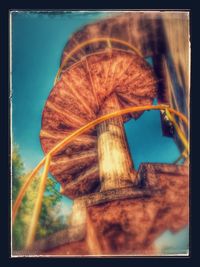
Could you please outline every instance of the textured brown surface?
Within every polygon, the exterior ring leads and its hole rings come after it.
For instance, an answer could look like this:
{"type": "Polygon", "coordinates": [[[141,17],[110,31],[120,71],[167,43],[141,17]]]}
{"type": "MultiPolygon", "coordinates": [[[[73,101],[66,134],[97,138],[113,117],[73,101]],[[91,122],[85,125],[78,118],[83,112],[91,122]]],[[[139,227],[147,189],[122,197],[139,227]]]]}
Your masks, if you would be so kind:
{"type": "MultiPolygon", "coordinates": [[[[108,37],[117,38],[125,41],[136,47],[144,57],[152,56],[155,71],[159,81],[158,100],[161,103],[169,103],[171,107],[180,111],[189,117],[190,73],[190,35],[189,12],[182,11],[165,11],[143,12],[134,11],[132,12],[109,12],[107,17],[94,23],[85,26],[73,34],[64,49],[61,62],[63,62],[70,51],[78,44],[91,38],[102,37],[108,37]]],[[[74,55],[74,60],[69,60],[65,66],[68,67],[86,54],[96,51],[100,51],[105,48],[108,44],[100,43],[91,44],[83,48],[74,55]]],[[[116,43],[112,43],[112,47],[119,48],[128,49],[127,47],[116,43]]],[[[179,124],[187,136],[188,130],[180,120],[179,124]]],[[[176,137],[176,141],[182,151],[182,145],[176,137]]],[[[164,129],[164,134],[169,135],[169,130],[164,129]]]]}
{"type": "MultiPolygon", "coordinates": [[[[131,83],[131,79],[134,75],[132,71],[134,64],[130,62],[134,55],[125,59],[125,54],[121,50],[126,50],[128,54],[132,54],[129,48],[120,44],[112,43],[113,52],[109,53],[107,42],[96,42],[96,43],[87,45],[76,52],[65,65],[62,72],[61,79],[52,91],[47,102],[43,115],[41,138],[42,147],[45,153],[69,133],[99,115],[99,104],[101,111],[106,102],[106,98],[111,92],[113,88],[117,93],[121,107],[126,107],[130,105],[139,105],[151,103],[142,101],[141,94],[145,97],[148,84],[145,68],[142,67],[144,77],[136,66],[139,76],[134,78],[131,83]],[[91,56],[88,55],[94,52],[98,54],[91,56]],[[123,71],[123,77],[119,76],[121,71],[123,71]],[[117,56],[113,57],[114,49],[117,56]]],[[[187,115],[189,104],[189,22],[189,17],[186,12],[164,12],[124,12],[110,13],[111,17],[85,26],[73,34],[67,43],[63,51],[61,62],[62,64],[69,53],[79,44],[87,40],[98,37],[106,37],[117,38],[127,42],[136,47],[142,53],[144,57],[153,56],[154,67],[159,83],[158,98],[159,102],[170,103],[171,106],[179,110],[187,115]]],[[[55,168],[53,168],[52,173],[63,185],[73,180],[69,191],[73,189],[72,198],[91,192],[91,188],[87,190],[87,186],[81,192],[76,191],[77,186],[81,186],[83,180],[82,173],[88,172],[96,163],[91,160],[85,165],[86,159],[78,160],[78,162],[72,169],[66,155],[70,155],[76,163],[79,151],[91,151],[95,153],[96,141],[96,130],[94,129],[86,133],[85,137],[79,137],[69,146],[60,153],[58,159],[56,167],[61,160],[61,154],[65,163],[66,169],[54,174],[55,168]],[[88,137],[95,138],[91,141],[88,137]]],[[[99,179],[94,172],[92,189],[95,191],[99,189],[99,179]]],[[[188,130],[180,123],[183,130],[187,134],[188,130]]],[[[182,145],[178,139],[178,144],[182,151],[182,145]]],[[[129,120],[129,115],[122,117],[129,120]]],[[[168,135],[168,129],[163,132],[168,135]]]]}
{"type": "MultiPolygon", "coordinates": [[[[157,176],[151,176],[151,181],[155,181],[153,188],[158,187],[160,188],[160,193],[153,194],[151,197],[122,200],[118,200],[89,207],[88,212],[90,220],[90,224],[92,224],[98,240],[101,245],[102,253],[109,254],[122,254],[137,253],[141,254],[144,251],[148,252],[149,248],[153,254],[152,248],[153,242],[160,234],[166,230],[169,230],[175,232],[186,226],[189,222],[189,195],[188,170],[185,166],[183,169],[180,165],[177,175],[175,168],[157,164],[155,167],[157,176]]],[[[144,189],[147,185],[143,184],[144,189]]],[[[150,166],[153,170],[154,166],[150,166]]]]}
{"type": "MultiPolygon", "coordinates": [[[[47,100],[42,117],[42,128],[40,138],[43,150],[46,153],[71,132],[77,129],[101,115],[103,110],[108,108],[106,103],[113,93],[117,96],[120,108],[152,104],[152,100],[156,95],[156,79],[150,66],[142,58],[131,52],[112,49],[93,55],[88,56],[83,59],[64,72],[62,74],[60,79],[52,90],[47,100]]],[[[61,184],[66,195],[72,198],[93,192],[99,187],[99,178],[97,160],[97,134],[94,128],[83,135],[77,138],[68,146],[53,157],[50,167],[50,171],[61,184]]],[[[137,118],[141,113],[139,114],[132,114],[132,117],[137,118]]]]}
{"type": "MultiPolygon", "coordinates": [[[[188,166],[178,166],[170,164],[153,164],[145,163],[140,166],[137,177],[137,186],[112,190],[104,192],[100,192],[79,198],[78,202],[83,204],[84,201],[87,208],[85,224],[72,227],[67,230],[59,232],[44,240],[37,241],[33,247],[33,251],[38,252],[34,254],[55,255],[117,255],[159,255],[160,252],[155,250],[154,246],[154,242],[158,236],[168,229],[174,233],[178,231],[187,225],[189,221],[189,187],[188,166]]],[[[80,206],[81,210],[76,210],[76,215],[82,211],[84,207],[80,206]]]]}
{"type": "MultiPolygon", "coordinates": [[[[94,23],[86,25],[78,31],[74,33],[70,39],[66,44],[63,53],[61,62],[63,62],[70,51],[80,43],[92,38],[101,37],[108,37],[117,38],[125,41],[131,44],[137,48],[145,57],[154,55],[163,52],[165,41],[163,29],[163,25],[162,20],[167,16],[168,12],[125,12],[127,13],[119,12],[118,13],[114,12],[110,18],[105,18],[94,23]]],[[[79,52],[74,55],[74,59],[72,60],[68,62],[67,66],[74,63],[74,60],[78,60],[86,54],[91,53],[95,51],[100,51],[104,49],[108,44],[100,42],[92,44],[82,48],[79,52]]],[[[127,49],[127,47],[123,45],[115,43],[111,43],[113,47],[127,49]]],[[[171,13],[170,12],[171,18],[177,19],[180,15],[171,13]]]]}

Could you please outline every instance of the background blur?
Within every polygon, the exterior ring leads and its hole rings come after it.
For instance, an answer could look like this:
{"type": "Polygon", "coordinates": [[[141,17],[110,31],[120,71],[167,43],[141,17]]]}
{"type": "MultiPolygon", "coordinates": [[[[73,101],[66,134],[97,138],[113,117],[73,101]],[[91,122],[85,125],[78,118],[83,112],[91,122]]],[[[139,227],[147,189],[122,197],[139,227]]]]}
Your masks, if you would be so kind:
{"type": "MultiPolygon", "coordinates": [[[[60,64],[60,58],[64,47],[67,41],[73,33],[83,26],[87,24],[109,16],[117,15],[118,12],[85,12],[81,11],[65,12],[12,12],[11,18],[12,60],[11,94],[12,106],[12,121],[13,165],[13,178],[13,201],[15,198],[18,190],[23,182],[21,176],[31,171],[44,156],[40,145],[39,134],[41,126],[41,119],[42,111],[48,96],[53,86],[54,79],[60,64]]],[[[172,138],[162,136],[161,124],[159,112],[155,111],[145,112],[137,121],[131,120],[125,124],[126,133],[131,153],[136,170],[142,162],[159,162],[172,163],[179,157],[180,153],[172,138]]],[[[44,216],[50,216],[52,220],[52,231],[55,231],[66,226],[68,217],[71,211],[72,201],[66,197],[59,195],[59,184],[51,179],[49,174],[49,185],[45,194],[46,204],[43,205],[41,227],[38,231],[38,238],[49,234],[49,231],[45,232],[45,225],[47,228],[50,219],[44,216]],[[51,212],[47,209],[51,206],[51,212]],[[59,216],[59,222],[55,223],[59,216]],[[60,224],[60,228],[55,225],[60,224]],[[45,206],[48,212],[45,212],[45,206]]],[[[162,253],[178,254],[186,253],[189,241],[189,232],[188,227],[174,235],[167,231],[158,238],[155,245],[160,249],[162,253]]],[[[18,229],[16,225],[13,240],[15,249],[19,249],[23,247],[23,240],[20,225],[27,225],[31,217],[31,212],[34,196],[30,197],[31,193],[29,192],[27,197],[24,201],[24,211],[20,213],[22,217],[26,215],[26,220],[18,218],[18,229]],[[20,235],[22,240],[18,240],[20,235]],[[32,204],[25,204],[31,202],[32,204]]],[[[31,191],[37,191],[37,181],[31,191]]],[[[152,64],[151,58],[146,58],[147,61],[152,64]]],[[[154,105],[158,101],[154,99],[154,105]]]]}

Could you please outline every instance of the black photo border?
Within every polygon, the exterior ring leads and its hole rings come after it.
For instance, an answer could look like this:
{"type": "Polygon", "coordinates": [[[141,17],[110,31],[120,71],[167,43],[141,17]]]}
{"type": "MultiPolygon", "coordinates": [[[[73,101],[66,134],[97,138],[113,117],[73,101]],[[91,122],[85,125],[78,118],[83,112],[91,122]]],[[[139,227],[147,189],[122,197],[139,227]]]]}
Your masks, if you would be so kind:
{"type": "Polygon", "coordinates": [[[196,126],[200,120],[198,114],[198,106],[197,102],[199,98],[195,94],[200,91],[198,79],[195,80],[200,74],[198,74],[198,53],[199,46],[198,41],[199,23],[200,15],[198,11],[198,6],[193,5],[192,0],[188,1],[177,1],[173,0],[163,1],[144,1],[140,0],[136,1],[99,1],[64,1],[57,0],[55,1],[40,0],[30,1],[20,0],[18,1],[11,0],[3,2],[2,0],[0,5],[1,52],[1,60],[0,115],[0,135],[1,146],[0,149],[1,182],[0,205],[0,224],[0,264],[5,267],[16,266],[26,266],[30,267],[35,266],[79,266],[108,266],[112,265],[141,266],[150,266],[154,267],[159,266],[198,266],[200,253],[197,252],[198,248],[198,235],[199,231],[197,214],[199,209],[198,204],[199,179],[200,179],[199,169],[196,169],[195,158],[197,161],[199,156],[198,151],[194,152],[197,147],[198,130],[196,126]],[[10,216],[11,212],[10,208],[10,112],[9,99],[10,95],[9,90],[9,10],[59,10],[61,9],[78,10],[128,10],[132,9],[137,10],[185,10],[190,11],[191,53],[191,103],[190,107],[191,125],[191,131],[190,176],[191,180],[190,227],[190,257],[158,257],[102,258],[39,258],[26,257],[24,258],[11,258],[10,239],[10,216]],[[197,109],[194,108],[197,103],[197,109]]]}

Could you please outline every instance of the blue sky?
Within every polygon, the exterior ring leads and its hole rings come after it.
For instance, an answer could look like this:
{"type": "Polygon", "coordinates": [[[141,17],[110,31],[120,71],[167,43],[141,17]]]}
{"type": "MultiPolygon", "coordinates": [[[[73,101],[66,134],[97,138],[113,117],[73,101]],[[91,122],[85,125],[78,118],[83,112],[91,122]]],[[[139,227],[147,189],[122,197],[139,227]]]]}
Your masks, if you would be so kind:
{"type": "MultiPolygon", "coordinates": [[[[19,145],[20,153],[25,164],[26,171],[29,171],[36,166],[43,157],[43,153],[40,145],[39,134],[41,126],[41,119],[42,111],[49,93],[53,86],[53,82],[59,66],[61,54],[65,44],[72,34],[84,25],[97,20],[110,14],[109,13],[99,12],[69,12],[55,15],[39,14],[31,12],[16,12],[12,14],[12,112],[12,125],[14,142],[19,145]]],[[[179,151],[173,140],[162,136],[159,111],[146,112],[136,121],[132,120],[126,123],[125,127],[129,146],[136,170],[141,162],[162,162],[171,163],[177,159],[179,155],[179,151]]],[[[166,232],[163,238],[159,239],[160,243],[170,242],[180,249],[187,248],[188,238],[188,228],[175,235],[166,232]]],[[[63,196],[63,207],[69,210],[72,202],[63,196]]]]}

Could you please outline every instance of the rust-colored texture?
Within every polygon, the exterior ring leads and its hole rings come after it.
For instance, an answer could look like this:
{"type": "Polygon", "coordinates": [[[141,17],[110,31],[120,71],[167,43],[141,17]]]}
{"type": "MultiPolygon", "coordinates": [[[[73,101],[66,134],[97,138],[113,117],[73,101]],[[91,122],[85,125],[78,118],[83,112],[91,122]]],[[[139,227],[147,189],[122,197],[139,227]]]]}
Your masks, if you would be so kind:
{"type": "MultiPolygon", "coordinates": [[[[159,93],[160,99],[171,102],[172,98],[168,93],[166,81],[167,71],[170,72],[170,76],[175,75],[181,93],[183,94],[186,101],[187,109],[189,109],[189,89],[190,85],[189,62],[189,14],[186,12],[157,11],[159,12],[130,12],[122,13],[117,16],[111,16],[110,18],[104,19],[92,24],[89,24],[74,33],[64,48],[61,62],[63,62],[70,51],[78,44],[92,38],[101,37],[108,37],[117,38],[125,41],[136,47],[141,52],[144,57],[152,57],[156,68],[156,72],[164,78],[163,83],[164,88],[159,93]],[[174,68],[174,73],[170,71],[170,60],[174,68]],[[183,89],[185,87],[185,93],[184,95],[183,89]]],[[[73,56],[77,62],[83,55],[93,51],[99,51],[105,48],[108,45],[104,43],[97,43],[86,46],[73,56]]],[[[113,47],[126,49],[123,45],[122,45],[113,42],[113,47]]],[[[67,67],[74,63],[74,59],[71,59],[66,66],[67,67]]],[[[181,103],[177,103],[181,109],[181,103]]]]}
{"type": "Polygon", "coordinates": [[[135,255],[139,254],[156,255],[160,254],[155,249],[153,245],[156,238],[167,229],[173,232],[177,232],[188,224],[189,216],[189,191],[188,166],[177,166],[169,164],[141,164],[137,176],[137,183],[135,186],[117,189],[104,192],[94,193],[79,199],[86,207],[86,220],[80,225],[75,226],[51,236],[45,240],[40,240],[35,243],[31,251],[23,253],[34,255],[34,254],[51,255],[135,255]]]}
{"type": "MultiPolygon", "coordinates": [[[[189,12],[173,11],[156,11],[154,12],[126,12],[111,16],[106,19],[101,20],[92,24],[89,24],[74,33],[64,48],[61,62],[63,63],[69,52],[78,44],[92,38],[101,37],[108,37],[117,38],[125,41],[136,47],[141,52],[144,57],[151,57],[153,62],[153,67],[158,78],[159,83],[158,100],[161,103],[165,102],[170,104],[170,106],[188,116],[189,116],[190,75],[190,41],[189,12]]],[[[67,68],[72,64],[86,54],[96,51],[100,51],[106,47],[107,43],[97,43],[86,46],[74,55],[74,59],[69,60],[65,67],[67,68]]],[[[163,131],[165,135],[171,136],[170,129],[163,119],[163,131]]],[[[113,42],[112,47],[128,49],[124,46],[113,42]]],[[[188,129],[178,120],[180,126],[187,135],[188,129]]],[[[183,147],[177,138],[178,146],[183,147]]]]}
{"type": "MultiPolygon", "coordinates": [[[[68,229],[35,243],[30,251],[24,254],[67,255],[117,255],[158,254],[154,247],[154,240],[167,229],[173,232],[178,231],[188,224],[189,210],[189,174],[187,165],[159,164],[142,163],[137,172],[134,168],[129,152],[123,127],[123,123],[131,118],[137,119],[143,112],[139,112],[106,121],[76,138],[68,145],[53,156],[50,168],[51,173],[61,185],[63,194],[74,200],[73,212],[68,229]]],[[[79,31],[73,34],[64,49],[60,65],[64,64],[58,80],[49,95],[42,114],[42,128],[40,134],[41,145],[45,154],[69,134],[87,123],[104,114],[131,106],[151,105],[153,100],[156,96],[159,103],[167,103],[187,116],[189,87],[188,58],[189,49],[187,41],[188,31],[188,20],[186,15],[161,12],[145,13],[128,12],[119,16],[114,17],[86,26],[79,31]],[[140,50],[144,57],[152,56],[153,68],[149,65],[145,59],[125,46],[120,44],[107,42],[97,42],[81,48],[65,63],[66,57],[78,43],[97,37],[109,37],[116,38],[126,41],[140,50]],[[176,40],[176,35],[181,46],[168,43],[176,40]],[[180,52],[175,52],[180,47],[180,52]]],[[[180,125],[183,131],[187,134],[187,129],[180,125]]]]}
{"type": "Polygon", "coordinates": [[[151,196],[141,197],[134,199],[115,200],[115,201],[100,204],[88,208],[88,212],[90,220],[93,224],[97,239],[101,245],[102,253],[109,254],[131,254],[133,253],[140,254],[144,251],[152,253],[152,246],[153,242],[161,233],[167,229],[173,232],[176,232],[188,224],[188,177],[187,168],[180,168],[156,166],[147,165],[143,167],[150,178],[147,187],[152,183],[154,183],[151,196]],[[157,187],[159,191],[155,191],[157,187]]]}
{"type": "MultiPolygon", "coordinates": [[[[62,73],[61,77],[52,90],[47,100],[42,117],[42,128],[40,136],[42,147],[45,153],[46,153],[71,132],[97,117],[115,110],[131,106],[150,105],[156,95],[156,79],[151,68],[144,59],[130,51],[123,51],[115,49],[109,49],[100,53],[93,55],[89,55],[62,73]],[[112,101],[113,97],[117,101],[117,105],[112,101]]],[[[53,156],[50,168],[50,172],[62,185],[64,194],[73,199],[89,193],[97,191],[99,187],[99,169],[97,147],[97,130],[93,129],[75,139],[73,142],[53,156]]],[[[131,116],[137,119],[142,112],[123,117],[125,121],[131,116]]],[[[123,159],[129,156],[124,154],[123,159]]],[[[130,162],[129,169],[131,169],[130,162]]]]}

